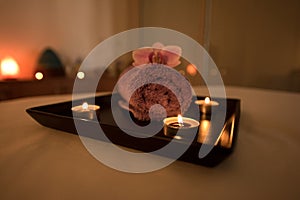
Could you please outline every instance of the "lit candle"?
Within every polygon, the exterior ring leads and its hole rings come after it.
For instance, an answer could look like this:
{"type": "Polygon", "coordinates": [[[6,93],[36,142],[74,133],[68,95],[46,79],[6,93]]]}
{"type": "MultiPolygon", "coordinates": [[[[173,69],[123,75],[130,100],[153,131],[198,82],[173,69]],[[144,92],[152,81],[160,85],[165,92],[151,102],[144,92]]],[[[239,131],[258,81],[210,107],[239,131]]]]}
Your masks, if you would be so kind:
{"type": "MultiPolygon", "coordinates": [[[[178,115],[178,117],[169,117],[164,119],[164,134],[167,136],[173,137],[179,139],[183,137],[177,136],[176,135],[179,130],[185,133],[192,133],[192,131],[197,131],[199,124],[200,123],[196,120],[178,115]]],[[[186,136],[188,136],[187,134],[186,136]]]]}
{"type": "Polygon", "coordinates": [[[11,57],[7,57],[2,60],[0,65],[1,73],[4,78],[8,80],[11,79],[16,79],[18,76],[20,71],[18,63],[12,58],[11,57]]]}
{"type": "Polygon", "coordinates": [[[73,114],[75,117],[84,118],[92,119],[96,118],[96,111],[100,109],[100,106],[94,105],[90,105],[86,102],[82,103],[84,104],[78,106],[72,107],[73,114]]]}
{"type": "Polygon", "coordinates": [[[214,106],[218,106],[219,104],[218,102],[214,101],[213,101],[208,97],[207,97],[203,100],[196,100],[195,103],[199,105],[200,109],[200,112],[204,114],[210,114],[211,112],[211,108],[214,106]]]}

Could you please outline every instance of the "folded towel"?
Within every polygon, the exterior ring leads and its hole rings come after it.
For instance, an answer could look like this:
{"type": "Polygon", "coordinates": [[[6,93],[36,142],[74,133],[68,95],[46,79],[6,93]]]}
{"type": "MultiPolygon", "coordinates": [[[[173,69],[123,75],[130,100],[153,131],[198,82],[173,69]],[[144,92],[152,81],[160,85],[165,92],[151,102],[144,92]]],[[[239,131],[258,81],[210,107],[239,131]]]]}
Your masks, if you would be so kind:
{"type": "Polygon", "coordinates": [[[129,103],[129,108],[135,118],[142,121],[146,121],[150,120],[149,110],[152,106],[158,104],[165,109],[151,109],[151,120],[161,120],[165,115],[170,116],[176,116],[179,114],[183,114],[188,108],[192,99],[192,92],[190,84],[183,75],[170,67],[160,64],[151,63],[149,64],[143,65],[136,67],[130,68],[125,72],[123,73],[118,82],[117,88],[119,93],[125,101],[129,103]]]}

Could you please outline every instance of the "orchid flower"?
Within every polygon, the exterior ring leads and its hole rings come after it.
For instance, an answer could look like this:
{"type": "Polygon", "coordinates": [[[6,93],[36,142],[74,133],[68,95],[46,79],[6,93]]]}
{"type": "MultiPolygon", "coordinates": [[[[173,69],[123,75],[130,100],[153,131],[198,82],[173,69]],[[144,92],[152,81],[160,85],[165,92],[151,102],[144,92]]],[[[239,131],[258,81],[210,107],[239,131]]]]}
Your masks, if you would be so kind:
{"type": "Polygon", "coordinates": [[[133,57],[134,63],[133,61],[133,66],[137,66],[145,64],[154,63],[166,65],[171,67],[175,67],[181,63],[179,59],[180,59],[182,51],[180,47],[176,46],[164,46],[163,44],[159,43],[154,43],[152,47],[146,47],[138,49],[134,51],[133,52],[133,57]]]}

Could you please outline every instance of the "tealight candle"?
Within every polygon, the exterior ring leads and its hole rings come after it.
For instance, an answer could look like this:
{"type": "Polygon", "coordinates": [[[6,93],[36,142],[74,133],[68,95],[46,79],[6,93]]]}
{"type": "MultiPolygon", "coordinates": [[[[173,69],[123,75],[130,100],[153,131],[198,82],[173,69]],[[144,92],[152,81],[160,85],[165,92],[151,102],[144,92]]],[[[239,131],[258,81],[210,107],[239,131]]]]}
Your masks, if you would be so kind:
{"type": "Polygon", "coordinates": [[[96,118],[96,111],[100,109],[100,106],[94,105],[90,105],[86,102],[85,101],[82,105],[76,106],[71,108],[71,109],[73,112],[73,113],[76,117],[83,118],[93,119],[96,118]]]}
{"type": "MultiPolygon", "coordinates": [[[[200,123],[196,120],[178,115],[178,117],[170,117],[166,118],[163,120],[164,124],[164,135],[172,137],[180,138],[185,136],[177,137],[176,136],[176,135],[179,130],[185,133],[192,133],[193,131],[197,131],[199,124],[200,123]]],[[[188,136],[187,134],[186,136],[188,136]]]]}
{"type": "Polygon", "coordinates": [[[204,114],[210,114],[211,112],[212,105],[213,106],[218,106],[219,104],[218,102],[214,101],[213,101],[208,97],[207,97],[203,100],[197,100],[196,99],[195,104],[198,104],[200,108],[200,112],[204,114]]]}

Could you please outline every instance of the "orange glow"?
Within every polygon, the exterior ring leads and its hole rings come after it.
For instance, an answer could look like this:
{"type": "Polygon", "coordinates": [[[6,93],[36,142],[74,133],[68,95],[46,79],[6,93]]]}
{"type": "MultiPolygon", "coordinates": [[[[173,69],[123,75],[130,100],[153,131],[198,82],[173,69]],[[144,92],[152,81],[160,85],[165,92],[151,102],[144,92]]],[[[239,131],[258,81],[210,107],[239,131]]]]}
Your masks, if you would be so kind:
{"type": "Polygon", "coordinates": [[[208,97],[206,97],[204,101],[206,103],[204,104],[209,104],[210,102],[210,98],[208,97]]]}
{"type": "Polygon", "coordinates": [[[33,47],[29,45],[31,44],[19,43],[16,44],[11,41],[10,42],[6,41],[2,41],[4,44],[1,43],[0,50],[0,61],[7,57],[11,57],[15,59],[17,62],[19,66],[19,74],[14,77],[3,76],[0,70],[0,79],[12,78],[16,78],[20,80],[24,80],[33,79],[35,74],[36,64],[40,51],[39,49],[31,48],[33,47]]]}
{"type": "Polygon", "coordinates": [[[209,141],[206,141],[206,137],[210,134],[210,130],[211,122],[208,120],[201,120],[200,126],[199,128],[199,132],[198,139],[197,139],[199,143],[209,143],[209,141]]]}
{"type": "Polygon", "coordinates": [[[201,123],[201,130],[204,132],[208,132],[208,131],[210,127],[210,121],[208,120],[202,120],[201,123]]]}
{"type": "Polygon", "coordinates": [[[188,65],[187,65],[186,69],[187,73],[191,75],[191,76],[195,76],[197,74],[197,70],[195,65],[191,64],[190,64],[188,65]]]}
{"type": "Polygon", "coordinates": [[[20,71],[19,66],[16,61],[12,58],[10,57],[6,57],[8,58],[4,58],[1,62],[1,74],[4,76],[11,77],[15,78],[19,73],[20,71]]]}

